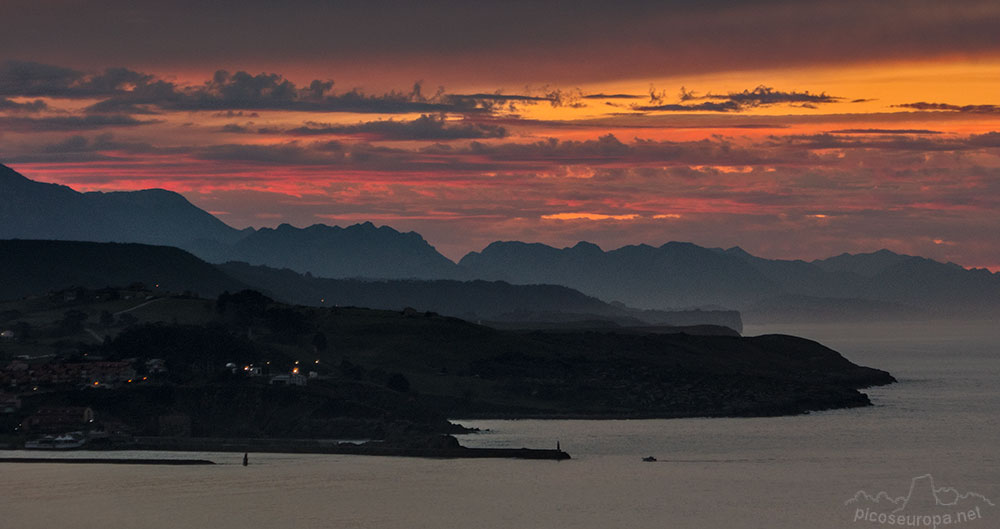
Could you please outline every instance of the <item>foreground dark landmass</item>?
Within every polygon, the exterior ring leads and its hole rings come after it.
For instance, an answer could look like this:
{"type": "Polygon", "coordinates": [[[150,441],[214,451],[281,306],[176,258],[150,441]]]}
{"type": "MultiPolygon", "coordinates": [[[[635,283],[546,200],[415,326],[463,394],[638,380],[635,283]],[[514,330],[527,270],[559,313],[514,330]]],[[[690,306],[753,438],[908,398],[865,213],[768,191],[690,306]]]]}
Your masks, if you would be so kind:
{"type": "Polygon", "coordinates": [[[500,330],[426,312],[374,310],[348,307],[321,308],[284,305],[250,290],[209,300],[144,291],[107,289],[100,291],[72,291],[0,304],[0,326],[17,331],[0,345],[0,384],[20,400],[18,411],[0,416],[0,436],[15,440],[39,435],[44,410],[87,407],[109,435],[95,442],[113,446],[124,438],[167,437],[263,439],[380,439],[397,449],[424,450],[435,435],[466,431],[447,418],[546,417],[605,418],[740,417],[782,415],[871,404],[861,388],[895,381],[887,372],[853,364],[833,350],[806,339],[780,335],[741,337],[729,331],[698,335],[659,327],[655,332],[575,329],[500,330]]]}

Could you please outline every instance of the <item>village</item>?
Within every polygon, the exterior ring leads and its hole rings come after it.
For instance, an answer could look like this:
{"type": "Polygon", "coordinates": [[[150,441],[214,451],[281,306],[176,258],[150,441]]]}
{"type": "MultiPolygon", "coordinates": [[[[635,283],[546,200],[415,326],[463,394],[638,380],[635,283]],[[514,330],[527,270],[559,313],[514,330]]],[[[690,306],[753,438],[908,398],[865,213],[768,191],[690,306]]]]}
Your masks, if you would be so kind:
{"type": "MultiPolygon", "coordinates": [[[[90,449],[127,446],[132,440],[133,428],[128,424],[107,414],[96,414],[92,408],[84,406],[42,406],[28,414],[22,413],[24,397],[46,393],[73,391],[105,391],[132,385],[167,384],[165,376],[168,372],[163,359],[156,358],[145,360],[135,358],[118,361],[95,360],[82,362],[36,361],[20,358],[0,366],[0,423],[7,431],[1,433],[15,435],[23,440],[25,448],[62,450],[86,447],[90,449]]],[[[306,386],[309,380],[321,378],[316,370],[302,375],[297,364],[289,372],[272,374],[262,366],[249,365],[239,366],[231,362],[223,366],[233,377],[253,379],[253,383],[264,383],[274,386],[306,386]]],[[[170,413],[157,417],[159,436],[184,437],[191,435],[190,417],[181,413],[170,413]]],[[[0,448],[12,446],[0,438],[0,448]]]]}
{"type": "MultiPolygon", "coordinates": [[[[134,427],[106,413],[97,413],[88,406],[41,406],[27,413],[23,401],[32,396],[80,391],[106,391],[133,386],[170,384],[165,360],[161,358],[131,358],[113,361],[102,359],[67,361],[51,358],[30,358],[23,356],[0,365],[0,435],[0,448],[10,448],[22,442],[24,448],[45,450],[120,448],[130,445],[133,441],[134,427]],[[4,441],[4,437],[16,437],[17,441],[4,441]]],[[[302,374],[297,360],[289,372],[270,373],[270,361],[263,365],[227,363],[218,368],[235,379],[246,378],[250,383],[277,386],[306,386],[309,380],[321,378],[317,370],[302,374]]],[[[191,436],[191,419],[184,413],[167,413],[157,417],[157,434],[172,437],[191,436]]]]}
{"type": "Polygon", "coordinates": [[[7,304],[0,311],[0,448],[21,446],[38,449],[58,449],[116,447],[127,446],[135,433],[182,437],[192,435],[190,414],[170,410],[156,415],[155,424],[139,427],[104,410],[80,404],[95,399],[87,396],[95,392],[114,394],[131,389],[165,387],[188,384],[195,378],[216,380],[239,384],[305,387],[309,381],[324,378],[327,370],[320,368],[318,359],[276,362],[273,370],[271,361],[249,362],[234,353],[228,362],[214,359],[206,365],[191,366],[189,362],[174,359],[175,373],[170,371],[171,359],[138,355],[123,358],[104,349],[122,332],[147,334],[137,327],[142,323],[133,310],[178,301],[189,305],[196,302],[192,295],[156,291],[159,285],[147,288],[140,283],[121,289],[110,288],[94,289],[70,288],[7,304]],[[43,318],[33,317],[29,309],[44,314],[43,318]]]}

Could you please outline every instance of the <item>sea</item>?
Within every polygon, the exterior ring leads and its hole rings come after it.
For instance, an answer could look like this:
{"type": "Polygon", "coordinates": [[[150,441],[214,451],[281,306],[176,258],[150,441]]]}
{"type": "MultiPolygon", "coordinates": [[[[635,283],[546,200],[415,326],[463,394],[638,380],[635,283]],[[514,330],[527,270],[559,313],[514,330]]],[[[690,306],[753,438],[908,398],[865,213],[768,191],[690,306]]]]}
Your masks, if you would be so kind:
{"type": "MultiPolygon", "coordinates": [[[[746,336],[778,332],[812,338],[837,350],[856,363],[889,370],[900,383],[866,390],[875,406],[772,418],[633,420],[455,420],[482,431],[458,437],[466,446],[561,448],[573,456],[569,461],[453,460],[367,456],[250,454],[248,467],[242,467],[242,453],[73,453],[83,457],[162,457],[210,459],[216,466],[141,466],[0,463],[0,529],[195,528],[600,528],[785,528],[1000,527],[1000,326],[996,323],[893,323],[747,326],[746,336]],[[891,515],[905,499],[926,493],[930,483],[931,515],[906,517],[891,515]]],[[[0,451],[0,457],[41,456],[45,453],[0,451]]]]}

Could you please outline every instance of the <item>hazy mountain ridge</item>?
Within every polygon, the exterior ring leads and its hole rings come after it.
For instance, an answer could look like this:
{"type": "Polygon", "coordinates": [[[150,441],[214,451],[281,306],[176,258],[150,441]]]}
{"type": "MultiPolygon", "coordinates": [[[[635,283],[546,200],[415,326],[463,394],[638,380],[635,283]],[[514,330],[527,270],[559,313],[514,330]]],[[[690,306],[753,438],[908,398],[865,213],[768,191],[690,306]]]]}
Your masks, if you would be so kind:
{"type": "MultiPolygon", "coordinates": [[[[894,253],[885,249],[870,253],[854,254],[845,253],[831,258],[809,262],[800,261],[769,260],[755,257],[738,248],[732,248],[721,252],[743,259],[777,284],[782,290],[781,297],[815,298],[808,304],[817,305],[818,299],[825,298],[829,306],[854,306],[861,313],[893,314],[898,317],[944,317],[996,313],[1000,310],[1000,275],[984,269],[966,269],[954,263],[943,263],[926,258],[894,253]]],[[[740,308],[753,313],[763,304],[775,306],[776,298],[763,298],[753,305],[740,308]]],[[[790,303],[787,312],[802,310],[804,306],[798,303],[790,303]]]]}
{"type": "Polygon", "coordinates": [[[633,245],[606,252],[591,243],[582,243],[560,250],[545,245],[514,242],[494,242],[480,252],[471,252],[458,263],[469,276],[493,280],[504,280],[516,283],[552,283],[563,284],[603,299],[619,301],[642,308],[661,309],[715,305],[733,307],[755,298],[757,293],[774,290],[773,283],[746,264],[690,243],[671,242],[657,248],[647,245],[633,245]]]}
{"type": "Polygon", "coordinates": [[[606,251],[586,242],[560,250],[546,245],[509,241],[492,243],[481,252],[471,252],[459,262],[469,276],[523,283],[559,283],[601,298],[618,300],[634,306],[656,308],[720,305],[740,310],[752,320],[801,320],[809,314],[818,319],[982,317],[1000,313],[1000,275],[981,269],[969,270],[953,263],[942,263],[926,258],[903,255],[884,250],[868,254],[843,254],[829,259],[812,261],[763,259],[738,248],[708,249],[689,243],[668,243],[658,247],[639,245],[606,251]]]}
{"type": "Polygon", "coordinates": [[[33,181],[0,164],[0,194],[5,200],[0,203],[0,239],[37,239],[124,242],[177,246],[211,262],[244,261],[254,264],[281,267],[328,277],[421,278],[455,278],[458,274],[457,265],[436,251],[416,232],[402,233],[388,226],[375,227],[370,221],[344,228],[319,224],[303,228],[283,224],[275,228],[237,230],[191,203],[180,194],[160,189],[123,192],[78,192],[66,186],[33,181]]]}
{"type": "Polygon", "coordinates": [[[408,307],[420,311],[431,311],[472,321],[511,322],[604,322],[611,325],[628,326],[664,325],[669,326],[714,325],[742,331],[742,322],[738,311],[643,311],[616,304],[610,304],[567,287],[548,284],[514,285],[500,281],[331,279],[306,276],[289,269],[277,269],[231,261],[217,267],[234,278],[288,302],[312,306],[355,306],[381,309],[400,310],[408,307]]]}
{"type": "Polygon", "coordinates": [[[471,252],[455,264],[415,232],[402,233],[388,226],[377,227],[368,222],[343,228],[318,224],[300,229],[284,223],[276,228],[235,230],[177,194],[162,190],[104,193],[79,193],[67,187],[32,181],[0,165],[0,192],[7,199],[0,203],[0,237],[133,242],[179,246],[212,263],[240,261],[330,278],[404,279],[445,279],[503,281],[516,285],[533,284],[563,285],[607,302],[620,301],[632,307],[666,310],[697,307],[736,308],[755,321],[799,319],[810,313],[821,319],[960,317],[986,317],[1000,313],[1000,274],[883,250],[861,254],[844,254],[815,261],[766,259],[754,256],[740,248],[706,248],[690,243],[672,242],[656,247],[640,243],[608,251],[586,241],[561,249],[538,243],[498,240],[479,252],[471,252]]]}
{"type": "Polygon", "coordinates": [[[208,239],[229,243],[237,241],[244,233],[229,226],[207,212],[195,206],[180,194],[160,189],[126,192],[96,192],[80,193],[66,186],[37,182],[26,178],[6,166],[0,165],[0,235],[0,239],[29,239],[84,240],[103,242],[137,242],[152,244],[179,246],[196,239],[208,239]]]}
{"type": "Polygon", "coordinates": [[[286,268],[323,277],[419,278],[424,279],[453,278],[456,274],[456,265],[441,254],[416,232],[402,233],[388,226],[376,227],[370,222],[344,227],[317,224],[300,229],[285,223],[274,229],[262,228],[235,243],[226,256],[226,261],[243,261],[252,264],[286,268]]]}
{"type": "Polygon", "coordinates": [[[212,265],[179,248],[130,243],[36,240],[0,240],[0,301],[9,300],[77,287],[96,289],[142,283],[152,291],[180,293],[185,291],[208,297],[249,288],[259,289],[283,301],[308,306],[355,306],[399,311],[408,307],[477,321],[481,320],[529,323],[562,322],[588,322],[599,327],[617,327],[716,325],[717,329],[701,329],[699,333],[726,334],[743,328],[737,311],[687,312],[650,312],[614,306],[566,287],[553,285],[512,285],[501,282],[441,280],[371,280],[318,278],[292,271],[232,262],[221,265],[212,265]]]}

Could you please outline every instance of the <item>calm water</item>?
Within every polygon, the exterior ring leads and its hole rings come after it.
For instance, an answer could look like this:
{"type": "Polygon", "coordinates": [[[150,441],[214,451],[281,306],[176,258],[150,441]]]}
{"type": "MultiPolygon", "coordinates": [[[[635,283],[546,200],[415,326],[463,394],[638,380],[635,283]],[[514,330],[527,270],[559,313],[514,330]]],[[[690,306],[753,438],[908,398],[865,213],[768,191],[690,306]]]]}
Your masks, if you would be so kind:
{"type": "MultiPolygon", "coordinates": [[[[220,464],[213,467],[145,467],[82,465],[0,465],[0,528],[211,528],[278,527],[520,528],[541,527],[594,528],[804,528],[889,527],[852,519],[854,509],[843,504],[860,489],[906,496],[911,478],[931,473],[937,485],[981,493],[1000,506],[1000,344],[1000,330],[990,325],[951,326],[915,325],[840,328],[831,326],[747,328],[747,334],[778,331],[814,338],[837,349],[856,362],[890,370],[901,383],[868,391],[876,407],[782,418],[619,421],[469,421],[463,423],[490,431],[461,438],[469,446],[551,447],[558,441],[575,459],[564,462],[457,460],[301,455],[251,455],[251,466],[241,467],[241,454],[172,454],[211,459],[220,464]],[[648,454],[659,458],[655,464],[640,461],[648,454]]],[[[952,527],[1000,527],[1000,507],[986,508],[981,521],[952,527]]]]}

